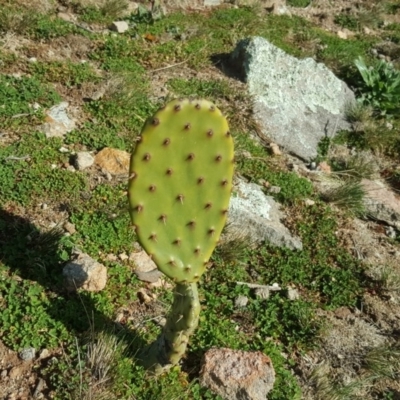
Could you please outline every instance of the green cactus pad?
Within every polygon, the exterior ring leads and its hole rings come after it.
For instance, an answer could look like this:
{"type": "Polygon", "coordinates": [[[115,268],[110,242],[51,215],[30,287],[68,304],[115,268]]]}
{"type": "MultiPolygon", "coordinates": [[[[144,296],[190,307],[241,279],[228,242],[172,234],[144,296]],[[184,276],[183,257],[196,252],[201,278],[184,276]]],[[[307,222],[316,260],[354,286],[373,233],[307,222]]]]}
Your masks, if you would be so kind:
{"type": "Polygon", "coordinates": [[[226,220],[232,185],[233,171],[233,142],[226,119],[215,105],[205,100],[190,100],[184,99],[170,102],[145,123],[139,142],[131,159],[128,192],[131,218],[136,228],[139,241],[146,251],[153,259],[161,271],[176,282],[196,282],[205,271],[209,259],[216,245],[226,220]]]}

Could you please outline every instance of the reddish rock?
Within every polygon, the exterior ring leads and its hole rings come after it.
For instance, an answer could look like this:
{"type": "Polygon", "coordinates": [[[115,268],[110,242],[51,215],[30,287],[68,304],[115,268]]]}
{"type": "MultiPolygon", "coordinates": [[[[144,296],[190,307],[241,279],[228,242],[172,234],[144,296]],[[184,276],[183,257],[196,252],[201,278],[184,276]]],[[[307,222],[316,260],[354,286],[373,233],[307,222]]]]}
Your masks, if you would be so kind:
{"type": "Polygon", "coordinates": [[[128,174],[129,169],[130,157],[129,153],[121,150],[110,148],[104,148],[96,155],[95,159],[95,163],[105,171],[113,175],[119,175],[128,174]]]}
{"type": "Polygon", "coordinates": [[[206,352],[202,361],[202,367],[200,375],[200,384],[207,387],[216,394],[227,400],[265,400],[267,395],[272,388],[275,380],[275,373],[270,358],[261,352],[249,352],[224,348],[219,349],[213,348],[206,352]]]}

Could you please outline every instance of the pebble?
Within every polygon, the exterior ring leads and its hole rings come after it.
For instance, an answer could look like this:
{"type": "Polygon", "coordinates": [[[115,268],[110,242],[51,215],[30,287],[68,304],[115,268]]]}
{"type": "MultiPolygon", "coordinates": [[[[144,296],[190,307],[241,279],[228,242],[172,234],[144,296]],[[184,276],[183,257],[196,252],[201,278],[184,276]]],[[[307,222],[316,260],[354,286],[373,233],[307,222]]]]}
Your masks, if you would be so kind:
{"type": "Polygon", "coordinates": [[[37,62],[37,58],[36,57],[32,57],[27,60],[31,63],[36,63],[37,62]]]}
{"type": "Polygon", "coordinates": [[[270,296],[270,291],[268,287],[259,287],[261,288],[256,288],[254,292],[256,297],[257,297],[261,299],[268,299],[270,296]]]}
{"type": "Polygon", "coordinates": [[[41,209],[44,210],[45,210],[49,207],[48,206],[46,203],[42,203],[41,205],[41,209]]]}
{"type": "Polygon", "coordinates": [[[19,378],[22,374],[22,369],[18,366],[14,366],[10,371],[8,376],[9,376],[10,379],[15,379],[19,378]]]}
{"type": "Polygon", "coordinates": [[[18,355],[22,360],[27,361],[31,360],[35,358],[36,351],[35,348],[31,347],[29,347],[20,351],[18,355]]]}
{"type": "Polygon", "coordinates": [[[235,307],[239,308],[243,308],[247,306],[249,300],[248,297],[241,295],[235,299],[235,307]]]}
{"type": "Polygon", "coordinates": [[[152,301],[152,297],[147,293],[145,289],[141,288],[137,293],[137,295],[141,303],[148,303],[152,301]]]}
{"type": "Polygon", "coordinates": [[[296,288],[288,288],[287,291],[287,295],[288,299],[292,301],[297,300],[300,298],[300,295],[296,288]]]}
{"type": "Polygon", "coordinates": [[[397,235],[396,232],[396,231],[392,226],[388,226],[385,230],[386,235],[390,238],[393,239],[395,239],[397,235]]]}
{"type": "Polygon", "coordinates": [[[123,33],[129,30],[129,26],[127,22],[125,21],[114,21],[111,25],[109,29],[118,33],[123,33]]]}
{"type": "Polygon", "coordinates": [[[75,162],[75,166],[77,170],[83,170],[92,166],[95,160],[93,156],[88,152],[80,152],[76,154],[75,162]]]}
{"type": "Polygon", "coordinates": [[[281,189],[280,187],[276,186],[270,186],[268,191],[271,193],[276,193],[274,194],[280,193],[281,189]]]}
{"type": "Polygon", "coordinates": [[[63,147],[63,146],[59,148],[59,152],[64,153],[68,153],[69,151],[69,149],[65,147],[63,147]]]}
{"type": "Polygon", "coordinates": [[[48,349],[44,349],[40,352],[39,357],[39,359],[44,359],[49,357],[50,355],[50,351],[48,349]]]}
{"type": "Polygon", "coordinates": [[[129,257],[126,253],[122,253],[118,255],[118,257],[121,261],[125,261],[129,259],[129,257]]]}
{"type": "Polygon", "coordinates": [[[72,235],[72,234],[76,233],[76,230],[75,225],[69,222],[64,223],[64,226],[63,226],[66,231],[72,235]]]}

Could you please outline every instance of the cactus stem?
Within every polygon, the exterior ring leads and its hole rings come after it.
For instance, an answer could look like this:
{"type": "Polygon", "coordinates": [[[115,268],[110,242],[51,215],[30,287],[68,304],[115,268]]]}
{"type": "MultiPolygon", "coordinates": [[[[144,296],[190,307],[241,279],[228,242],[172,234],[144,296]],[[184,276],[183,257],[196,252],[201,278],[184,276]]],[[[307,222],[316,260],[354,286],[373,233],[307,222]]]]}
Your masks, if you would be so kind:
{"type": "MultiPolygon", "coordinates": [[[[174,293],[174,300],[172,308],[162,332],[156,341],[153,343],[140,354],[140,359],[144,367],[150,370],[152,374],[159,375],[167,371],[173,366],[178,364],[185,352],[190,337],[197,327],[201,308],[198,296],[197,283],[177,283],[174,293]]],[[[196,280],[200,274],[196,274],[196,280]]]]}

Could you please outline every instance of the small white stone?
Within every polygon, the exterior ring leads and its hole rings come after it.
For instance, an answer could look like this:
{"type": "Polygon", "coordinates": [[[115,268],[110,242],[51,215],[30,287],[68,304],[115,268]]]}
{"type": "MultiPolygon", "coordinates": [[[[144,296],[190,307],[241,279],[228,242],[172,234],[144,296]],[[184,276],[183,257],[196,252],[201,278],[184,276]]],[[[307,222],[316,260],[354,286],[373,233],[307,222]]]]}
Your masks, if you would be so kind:
{"type": "Polygon", "coordinates": [[[59,152],[64,153],[68,153],[69,151],[69,149],[65,147],[63,147],[63,146],[59,148],[59,152]]]}
{"type": "Polygon", "coordinates": [[[255,296],[261,299],[268,299],[270,296],[270,291],[268,287],[258,287],[260,288],[256,288],[254,294],[255,292],[255,296]]]}
{"type": "Polygon", "coordinates": [[[315,201],[314,201],[310,199],[305,199],[304,202],[306,206],[311,206],[315,205],[315,201]]]}
{"type": "Polygon", "coordinates": [[[235,307],[240,308],[245,308],[248,303],[248,297],[241,295],[239,295],[235,300],[235,307]]]}
{"type": "Polygon", "coordinates": [[[29,347],[20,351],[18,355],[22,360],[27,361],[31,360],[35,358],[36,351],[35,348],[31,347],[29,347]]]}
{"type": "Polygon", "coordinates": [[[44,359],[49,357],[50,355],[50,353],[48,349],[44,349],[40,352],[39,357],[39,359],[44,359]]]}
{"type": "Polygon", "coordinates": [[[80,152],[76,154],[75,165],[76,169],[81,170],[88,168],[94,164],[95,158],[88,152],[80,152]]]}
{"type": "Polygon", "coordinates": [[[41,209],[44,210],[45,210],[49,207],[48,206],[46,203],[42,203],[41,205],[41,209]]]}
{"type": "Polygon", "coordinates": [[[31,63],[33,63],[37,62],[37,58],[36,57],[32,57],[27,60],[31,63]]]}
{"type": "Polygon", "coordinates": [[[126,253],[120,253],[122,254],[118,254],[120,255],[118,256],[121,261],[124,261],[130,258],[129,257],[126,253]]]}
{"type": "Polygon", "coordinates": [[[125,21],[115,21],[111,24],[110,29],[119,33],[123,33],[129,30],[129,26],[127,22],[125,21]]]}
{"type": "Polygon", "coordinates": [[[297,300],[300,298],[299,292],[294,288],[288,288],[287,291],[287,295],[288,299],[292,301],[297,300]]]}
{"type": "Polygon", "coordinates": [[[57,168],[57,165],[55,164],[51,164],[51,169],[53,169],[53,170],[57,168]]]}

